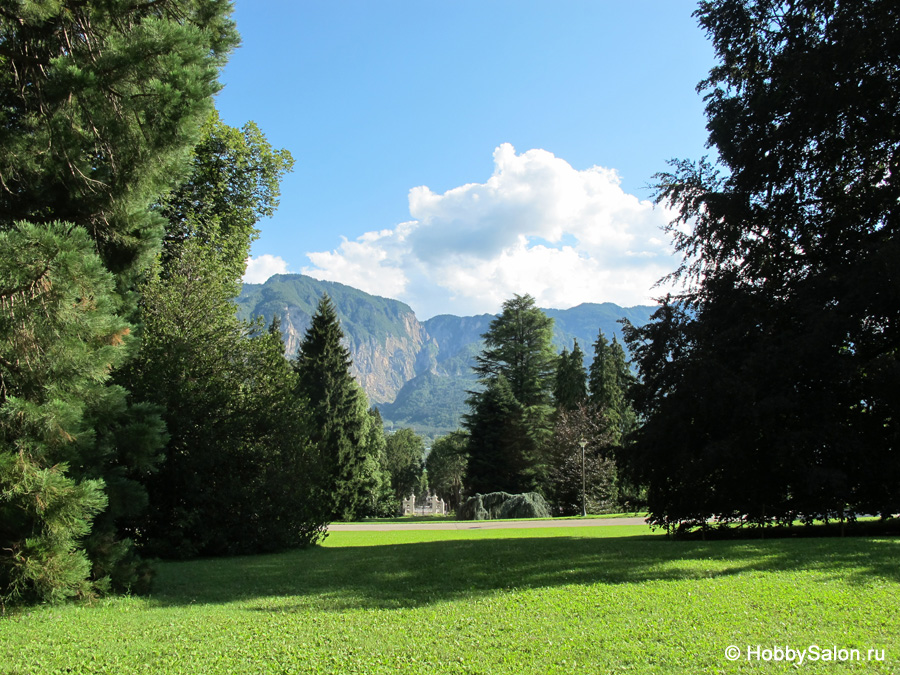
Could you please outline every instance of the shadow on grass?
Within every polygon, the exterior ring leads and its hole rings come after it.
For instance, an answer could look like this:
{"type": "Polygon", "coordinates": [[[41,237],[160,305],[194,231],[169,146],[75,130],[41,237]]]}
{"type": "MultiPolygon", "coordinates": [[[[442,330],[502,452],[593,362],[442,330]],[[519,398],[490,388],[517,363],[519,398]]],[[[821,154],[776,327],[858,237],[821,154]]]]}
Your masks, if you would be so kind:
{"type": "Polygon", "coordinates": [[[900,582],[900,567],[896,564],[900,541],[893,539],[826,539],[698,542],[665,540],[659,537],[580,538],[567,536],[544,538],[524,537],[519,538],[454,540],[384,545],[315,548],[279,554],[161,564],[153,602],[165,606],[261,600],[248,608],[263,611],[288,611],[314,607],[321,610],[405,608],[464,598],[472,599],[512,589],[543,588],[572,584],[638,584],[650,581],[704,579],[756,572],[815,570],[826,579],[852,583],[869,583],[874,575],[894,584],[900,582]]]}

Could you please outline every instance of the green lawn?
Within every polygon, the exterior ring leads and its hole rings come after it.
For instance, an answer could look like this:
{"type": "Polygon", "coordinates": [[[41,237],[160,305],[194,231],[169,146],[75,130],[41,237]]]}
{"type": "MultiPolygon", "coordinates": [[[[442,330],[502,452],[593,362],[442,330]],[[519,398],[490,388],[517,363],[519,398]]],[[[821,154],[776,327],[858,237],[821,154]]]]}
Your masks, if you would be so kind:
{"type": "Polygon", "coordinates": [[[370,532],[333,532],[321,548],[275,555],[161,564],[155,592],[151,598],[113,598],[94,605],[41,608],[0,619],[0,673],[437,673],[783,673],[900,673],[900,540],[892,538],[848,538],[694,542],[671,542],[642,526],[563,529],[370,532]],[[859,650],[860,661],[787,663],[746,658],[747,647],[805,649],[813,645],[859,650]],[[742,649],[741,659],[730,663],[724,654],[730,644],[742,649]],[[884,661],[866,661],[869,648],[884,650],[884,661]]]}

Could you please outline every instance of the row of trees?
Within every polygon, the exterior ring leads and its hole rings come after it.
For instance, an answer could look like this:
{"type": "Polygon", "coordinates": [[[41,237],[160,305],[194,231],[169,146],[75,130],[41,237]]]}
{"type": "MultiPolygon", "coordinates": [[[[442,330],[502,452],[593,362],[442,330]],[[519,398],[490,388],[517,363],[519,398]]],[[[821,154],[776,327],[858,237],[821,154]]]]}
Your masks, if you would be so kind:
{"type": "Polygon", "coordinates": [[[133,549],[139,515],[149,502],[147,479],[166,462],[165,410],[147,398],[135,395],[137,381],[129,375],[130,365],[142,347],[142,290],[159,278],[157,258],[170,221],[163,205],[172,190],[192,175],[191,155],[210,116],[219,70],[238,39],[225,2],[190,0],[144,3],[122,0],[104,3],[24,1],[6,5],[0,15],[0,231],[3,242],[0,269],[0,603],[34,599],[53,600],[117,586],[139,587],[148,575],[133,549]]]}
{"type": "Polygon", "coordinates": [[[58,600],[113,590],[145,590],[153,573],[141,556],[181,557],[272,550],[318,542],[330,520],[393,512],[422,471],[422,440],[404,433],[385,439],[380,418],[349,374],[349,361],[329,299],[324,298],[298,356],[286,361],[279,326],[239,321],[234,303],[259,219],[272,214],[278,203],[280,179],[294,163],[288,151],[273,149],[253,122],[238,130],[221,122],[213,107],[218,73],[238,39],[226,0],[111,1],[102,3],[23,0],[0,9],[0,423],[0,608],[12,603],[58,600]]]}
{"type": "Polygon", "coordinates": [[[527,295],[517,296],[504,303],[501,314],[491,323],[475,365],[481,388],[469,394],[470,413],[464,418],[464,430],[436,441],[427,459],[428,481],[450,504],[458,504],[463,496],[498,491],[517,493],[536,491],[542,493],[562,515],[581,512],[581,441],[585,440],[586,468],[589,506],[592,511],[609,510],[619,503],[620,481],[616,478],[615,455],[625,436],[637,422],[625,393],[634,381],[622,347],[614,337],[611,345],[601,331],[594,346],[594,358],[588,372],[584,365],[584,354],[576,340],[571,352],[566,348],[558,356],[552,346],[553,323],[527,295]]]}

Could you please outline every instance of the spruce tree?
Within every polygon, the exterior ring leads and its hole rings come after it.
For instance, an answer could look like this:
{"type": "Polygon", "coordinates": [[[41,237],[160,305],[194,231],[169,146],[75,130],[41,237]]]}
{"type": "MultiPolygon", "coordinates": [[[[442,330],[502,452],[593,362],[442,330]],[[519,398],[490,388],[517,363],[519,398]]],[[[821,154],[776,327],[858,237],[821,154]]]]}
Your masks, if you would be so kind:
{"type": "Polygon", "coordinates": [[[613,433],[613,442],[616,446],[621,443],[625,435],[633,429],[636,422],[636,418],[626,393],[630,388],[634,380],[625,356],[624,350],[615,338],[609,343],[601,330],[594,345],[594,357],[589,372],[589,380],[590,400],[594,407],[604,411],[604,415],[613,433]]]}
{"type": "Polygon", "coordinates": [[[318,472],[319,496],[330,519],[352,519],[365,507],[364,474],[365,457],[363,443],[366,420],[359,414],[359,400],[362,392],[350,373],[352,363],[349,351],[342,343],[343,335],[334,305],[326,293],[320,301],[294,361],[294,368],[298,376],[295,394],[308,402],[309,412],[308,436],[313,448],[318,472]]]}
{"type": "Polygon", "coordinates": [[[584,355],[576,339],[571,354],[565,348],[558,358],[554,390],[554,400],[558,410],[573,410],[581,403],[587,399],[587,375],[583,363],[584,355]]]}

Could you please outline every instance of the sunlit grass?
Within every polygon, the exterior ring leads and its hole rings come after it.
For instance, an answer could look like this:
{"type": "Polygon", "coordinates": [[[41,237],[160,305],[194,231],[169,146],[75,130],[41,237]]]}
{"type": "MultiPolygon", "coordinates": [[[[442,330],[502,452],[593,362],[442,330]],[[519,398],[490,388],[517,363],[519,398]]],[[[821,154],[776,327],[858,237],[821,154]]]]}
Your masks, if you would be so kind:
{"type": "Polygon", "coordinates": [[[0,673],[608,673],[794,672],[785,662],[727,661],[723,652],[728,645],[830,646],[886,650],[884,662],[805,662],[799,670],[811,673],[891,673],[900,671],[900,610],[898,606],[900,541],[891,538],[797,539],[699,542],[670,541],[642,526],[561,529],[368,532],[334,532],[319,549],[272,555],[160,564],[155,594],[148,598],[112,598],[91,607],[40,608],[0,620],[0,673]]]}

